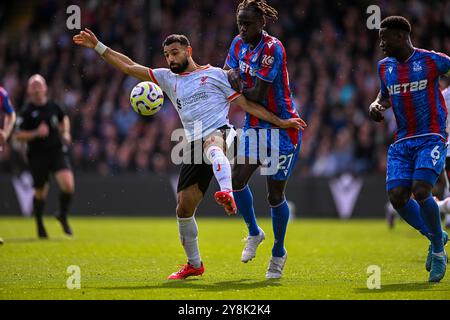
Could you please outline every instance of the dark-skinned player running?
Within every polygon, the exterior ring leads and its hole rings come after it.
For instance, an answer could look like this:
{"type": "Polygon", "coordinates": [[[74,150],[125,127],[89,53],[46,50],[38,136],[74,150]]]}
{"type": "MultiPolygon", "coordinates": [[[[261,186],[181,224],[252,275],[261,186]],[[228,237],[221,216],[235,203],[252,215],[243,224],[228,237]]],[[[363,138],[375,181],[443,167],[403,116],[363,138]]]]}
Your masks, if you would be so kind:
{"type": "Polygon", "coordinates": [[[379,35],[381,48],[386,57],[378,63],[378,71],[381,89],[375,101],[370,105],[369,112],[372,119],[376,121],[383,120],[382,112],[390,105],[393,109],[397,125],[397,130],[393,144],[389,148],[387,158],[387,180],[386,187],[391,204],[405,221],[430,240],[430,244],[425,269],[430,272],[429,282],[438,282],[444,277],[448,258],[444,248],[449,236],[442,230],[438,205],[432,195],[432,189],[444,167],[448,133],[446,131],[447,112],[442,94],[439,88],[439,76],[450,74],[450,59],[447,55],[413,47],[410,36],[411,24],[402,16],[392,16],[382,20],[379,35]]]}
{"type": "MultiPolygon", "coordinates": [[[[248,185],[248,181],[253,174],[261,165],[266,168],[268,199],[271,213],[274,236],[274,244],[272,250],[272,255],[266,273],[266,278],[281,278],[287,257],[284,243],[289,216],[289,209],[285,196],[285,190],[288,179],[292,172],[301,144],[302,132],[294,130],[278,128],[267,122],[246,113],[244,131],[240,138],[237,161],[233,168],[232,176],[234,196],[239,213],[243,215],[249,231],[246,245],[242,253],[241,261],[245,263],[256,257],[256,249],[265,238],[264,232],[257,224],[253,206],[252,194],[248,185]]],[[[278,12],[263,0],[244,0],[237,7],[237,22],[239,33],[234,39],[231,44],[224,68],[228,70],[229,80],[234,89],[243,93],[246,98],[260,103],[281,118],[286,119],[298,117],[291,94],[287,69],[286,52],[280,40],[268,34],[264,29],[267,18],[276,19],[278,12]]]]}

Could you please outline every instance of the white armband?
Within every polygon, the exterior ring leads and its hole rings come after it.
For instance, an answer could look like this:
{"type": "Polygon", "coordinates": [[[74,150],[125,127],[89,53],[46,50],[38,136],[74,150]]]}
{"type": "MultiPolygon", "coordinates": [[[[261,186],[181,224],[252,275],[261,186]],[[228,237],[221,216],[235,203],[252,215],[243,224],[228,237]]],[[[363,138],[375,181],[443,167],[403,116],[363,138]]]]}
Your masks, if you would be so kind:
{"type": "Polygon", "coordinates": [[[98,42],[94,49],[98,54],[103,55],[104,53],[108,47],[101,42],[99,40],[98,42]]]}

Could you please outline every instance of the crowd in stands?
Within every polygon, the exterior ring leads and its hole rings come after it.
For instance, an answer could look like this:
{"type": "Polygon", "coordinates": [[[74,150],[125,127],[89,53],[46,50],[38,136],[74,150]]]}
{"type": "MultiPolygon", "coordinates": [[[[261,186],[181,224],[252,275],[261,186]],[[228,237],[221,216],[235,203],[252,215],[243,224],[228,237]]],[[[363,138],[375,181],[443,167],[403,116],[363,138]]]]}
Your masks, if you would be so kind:
{"type": "MultiPolygon", "coordinates": [[[[71,38],[78,30],[69,30],[66,25],[66,8],[73,3],[80,6],[82,27],[90,27],[107,46],[127,55],[137,62],[153,67],[166,67],[161,45],[164,38],[171,33],[184,33],[190,38],[194,59],[199,63],[223,67],[229,46],[237,31],[235,14],[238,1],[226,0],[166,0],[153,3],[148,7],[144,1],[34,1],[25,9],[18,4],[10,4],[8,14],[0,15],[0,84],[7,89],[19,114],[26,102],[26,83],[31,74],[40,73],[47,79],[50,98],[63,105],[71,120],[73,141],[71,155],[75,172],[98,172],[102,174],[113,174],[125,172],[177,172],[178,168],[170,160],[173,143],[170,134],[181,125],[178,115],[168,99],[159,113],[152,117],[141,117],[132,110],[129,103],[129,93],[138,80],[127,76],[112,68],[93,51],[75,46],[71,38]]],[[[376,173],[384,174],[386,167],[386,153],[395,129],[392,113],[388,113],[383,124],[369,121],[367,109],[380,90],[376,66],[382,55],[379,47],[378,30],[369,30],[366,23],[369,16],[365,2],[312,0],[269,0],[269,4],[279,11],[278,21],[267,20],[266,30],[281,40],[286,50],[290,82],[297,110],[309,126],[304,133],[300,156],[294,176],[310,175],[331,177],[344,172],[360,174],[376,173]]],[[[380,6],[382,17],[400,14],[408,18],[412,25],[412,40],[415,46],[450,54],[450,1],[372,1],[380,6]]],[[[11,170],[13,143],[0,154],[0,171],[11,170]]],[[[230,111],[230,120],[237,127],[242,127],[244,114],[237,106],[230,111]]]]}

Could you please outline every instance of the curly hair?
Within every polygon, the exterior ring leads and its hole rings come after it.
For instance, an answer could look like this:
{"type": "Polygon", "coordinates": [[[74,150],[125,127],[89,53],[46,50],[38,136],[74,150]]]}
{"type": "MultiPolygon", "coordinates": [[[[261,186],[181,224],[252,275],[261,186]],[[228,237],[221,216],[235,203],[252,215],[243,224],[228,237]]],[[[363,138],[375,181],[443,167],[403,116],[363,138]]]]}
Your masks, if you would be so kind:
{"type": "Polygon", "coordinates": [[[276,9],[267,4],[266,0],[244,0],[238,4],[237,13],[241,10],[250,8],[255,10],[259,13],[264,17],[271,18],[275,20],[279,19],[278,18],[278,13],[276,9]]]}

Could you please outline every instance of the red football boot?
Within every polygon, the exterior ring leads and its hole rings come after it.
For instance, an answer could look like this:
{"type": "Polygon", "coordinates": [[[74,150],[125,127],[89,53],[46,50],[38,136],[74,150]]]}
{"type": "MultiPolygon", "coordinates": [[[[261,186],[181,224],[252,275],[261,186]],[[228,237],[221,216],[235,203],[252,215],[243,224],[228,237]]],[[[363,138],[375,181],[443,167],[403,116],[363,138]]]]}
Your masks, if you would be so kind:
{"type": "Polygon", "coordinates": [[[182,264],[182,268],[178,271],[171,274],[167,279],[174,280],[182,280],[188,278],[186,277],[195,276],[199,276],[203,274],[204,272],[204,267],[202,262],[200,268],[196,268],[192,265],[188,263],[189,264],[183,265],[182,264]]]}
{"type": "Polygon", "coordinates": [[[222,206],[228,215],[234,215],[237,213],[237,209],[234,198],[232,195],[232,191],[231,190],[229,191],[220,191],[216,192],[214,196],[217,203],[222,206]]]}

